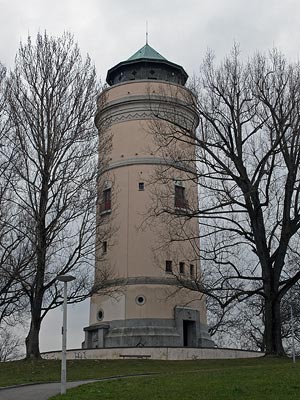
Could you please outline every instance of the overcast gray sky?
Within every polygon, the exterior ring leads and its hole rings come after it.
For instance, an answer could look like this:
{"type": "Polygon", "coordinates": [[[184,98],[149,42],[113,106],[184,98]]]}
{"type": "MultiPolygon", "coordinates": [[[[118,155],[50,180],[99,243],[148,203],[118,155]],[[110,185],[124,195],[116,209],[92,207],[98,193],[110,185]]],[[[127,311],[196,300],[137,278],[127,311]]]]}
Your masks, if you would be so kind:
{"type": "MultiPolygon", "coordinates": [[[[222,58],[230,49],[235,41],[239,43],[242,53],[246,58],[256,50],[266,51],[275,45],[292,60],[298,60],[300,41],[300,0],[119,0],[0,0],[0,61],[9,68],[13,65],[14,57],[20,41],[25,41],[28,35],[35,36],[37,32],[47,30],[48,34],[59,35],[67,30],[73,33],[83,53],[88,53],[94,61],[100,77],[104,82],[107,70],[117,63],[126,59],[145,44],[145,27],[148,20],[149,32],[149,44],[170,61],[183,65],[189,75],[197,74],[201,61],[208,48],[213,50],[218,58],[222,58]]],[[[69,330],[68,347],[80,347],[83,339],[82,327],[88,325],[88,302],[82,305],[69,307],[69,330]]],[[[61,310],[57,310],[46,319],[42,329],[41,342],[41,349],[45,351],[61,347],[60,327],[61,323],[61,310]]]]}

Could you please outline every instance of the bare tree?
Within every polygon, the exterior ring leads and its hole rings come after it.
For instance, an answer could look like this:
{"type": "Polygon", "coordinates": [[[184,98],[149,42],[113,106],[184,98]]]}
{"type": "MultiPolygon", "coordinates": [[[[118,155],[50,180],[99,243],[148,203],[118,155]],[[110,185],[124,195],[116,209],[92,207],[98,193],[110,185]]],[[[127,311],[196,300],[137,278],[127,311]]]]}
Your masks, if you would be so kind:
{"type": "MultiPolygon", "coordinates": [[[[283,55],[274,50],[267,56],[258,53],[248,63],[241,63],[239,49],[235,46],[230,55],[216,68],[213,55],[209,53],[203,63],[200,76],[192,90],[194,95],[186,99],[199,115],[199,128],[196,134],[189,128],[187,123],[166,110],[170,109],[169,100],[162,95],[160,107],[154,111],[156,120],[151,129],[158,147],[176,149],[184,148],[188,144],[194,146],[195,152],[191,158],[187,153],[171,151],[166,155],[165,164],[187,165],[193,162],[196,168],[195,173],[186,177],[199,185],[199,203],[196,208],[187,202],[184,213],[169,205],[160,193],[156,194],[158,199],[156,208],[152,210],[152,215],[162,215],[169,228],[169,241],[194,240],[185,229],[186,221],[192,218],[200,218],[201,246],[197,251],[205,274],[195,279],[191,287],[211,296],[222,308],[252,298],[260,298],[263,304],[263,320],[264,326],[263,345],[267,355],[284,355],[282,336],[281,302],[300,278],[300,200],[300,65],[287,62],[283,55]]],[[[158,173],[169,180],[165,165],[158,173]]]]}
{"type": "MultiPolygon", "coordinates": [[[[95,231],[96,227],[95,214],[98,140],[93,121],[96,95],[99,88],[95,70],[88,55],[83,61],[79,49],[72,36],[68,32],[57,38],[38,33],[35,44],[29,36],[26,44],[21,44],[15,62],[15,66],[8,79],[7,86],[8,90],[7,109],[10,121],[10,143],[17,156],[13,163],[13,171],[17,178],[10,183],[14,194],[13,202],[20,215],[20,223],[17,228],[21,237],[26,239],[26,250],[30,257],[27,267],[20,275],[20,283],[30,305],[31,320],[29,332],[26,341],[26,358],[36,358],[40,356],[39,337],[41,323],[47,312],[62,303],[61,287],[56,280],[58,275],[71,273],[76,276],[76,281],[70,286],[69,301],[82,301],[91,291],[91,282],[94,263],[95,231]]],[[[103,282],[97,282],[97,289],[101,288],[103,282]]]]}
{"type": "Polygon", "coordinates": [[[12,166],[12,162],[15,157],[14,149],[9,144],[8,138],[9,126],[9,119],[5,111],[6,95],[6,89],[5,85],[6,71],[5,67],[0,62],[0,326],[3,330],[3,326],[19,309],[24,307],[25,303],[19,279],[19,274],[26,267],[28,260],[28,256],[24,246],[24,240],[19,237],[15,227],[20,223],[18,212],[11,202],[12,194],[11,183],[15,178],[12,166]]]}
{"type": "Polygon", "coordinates": [[[226,307],[220,307],[220,303],[216,301],[208,295],[207,300],[208,317],[210,324],[210,334],[217,345],[221,347],[240,348],[246,350],[263,351],[265,350],[264,339],[264,322],[263,324],[264,309],[262,299],[254,296],[241,302],[232,302],[226,307]]]}
{"type": "Polygon", "coordinates": [[[22,342],[18,336],[16,336],[8,326],[4,326],[6,328],[0,327],[0,362],[2,362],[14,360],[21,357],[21,352],[22,342]]]}

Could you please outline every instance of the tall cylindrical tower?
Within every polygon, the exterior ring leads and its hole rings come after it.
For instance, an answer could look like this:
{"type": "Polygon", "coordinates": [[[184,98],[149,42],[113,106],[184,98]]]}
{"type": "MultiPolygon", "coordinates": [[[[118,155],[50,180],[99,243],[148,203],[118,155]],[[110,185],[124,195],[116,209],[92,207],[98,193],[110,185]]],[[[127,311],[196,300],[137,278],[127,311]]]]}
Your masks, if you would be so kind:
{"type": "MultiPolygon", "coordinates": [[[[189,122],[192,130],[196,128],[197,116],[187,100],[192,95],[184,86],[188,76],[182,67],[167,60],[147,44],[126,61],[119,63],[108,71],[107,82],[110,87],[103,91],[98,98],[98,110],[95,120],[101,142],[110,139],[110,146],[105,155],[107,161],[99,177],[97,215],[100,228],[106,227],[106,237],[98,234],[96,255],[96,279],[109,271],[111,295],[92,295],[90,309],[90,325],[86,329],[85,348],[150,346],[176,346],[201,347],[214,345],[207,332],[205,299],[198,293],[186,289],[176,290],[178,282],[174,275],[192,279],[201,272],[195,249],[199,245],[187,240],[177,244],[167,243],[168,224],[152,213],[162,198],[166,199],[168,206],[182,212],[183,218],[188,204],[197,204],[197,184],[186,177],[193,172],[194,165],[182,166],[174,164],[168,154],[169,146],[160,148],[150,128],[159,109],[166,115],[170,112],[189,122]],[[158,169],[167,166],[168,181],[155,179],[158,169]]],[[[197,219],[185,221],[185,229],[189,229],[195,238],[199,237],[197,219]]],[[[193,153],[194,149],[191,144],[183,144],[181,151],[193,153]]],[[[100,160],[104,155],[100,144],[100,160]]]]}

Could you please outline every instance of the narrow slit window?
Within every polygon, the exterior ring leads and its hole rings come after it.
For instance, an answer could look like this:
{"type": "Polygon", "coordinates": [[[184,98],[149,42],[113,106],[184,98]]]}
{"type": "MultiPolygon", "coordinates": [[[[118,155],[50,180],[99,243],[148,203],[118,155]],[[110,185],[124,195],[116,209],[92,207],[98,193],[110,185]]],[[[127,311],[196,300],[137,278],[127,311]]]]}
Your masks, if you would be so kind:
{"type": "Polygon", "coordinates": [[[144,191],[144,182],[139,182],[138,187],[139,191],[144,191]]]}
{"type": "Polygon", "coordinates": [[[195,268],[193,264],[190,264],[190,276],[192,279],[195,275],[195,268]]]}
{"type": "Polygon", "coordinates": [[[184,262],[180,262],[179,265],[179,272],[180,274],[184,274],[185,270],[185,266],[184,262]]]}
{"type": "Polygon", "coordinates": [[[102,204],[101,211],[107,211],[111,210],[111,188],[107,188],[109,189],[105,189],[103,192],[102,204]]]}
{"type": "Polygon", "coordinates": [[[103,254],[107,253],[107,241],[104,241],[102,244],[102,250],[103,254]]]}
{"type": "Polygon", "coordinates": [[[166,260],[165,271],[169,273],[173,272],[172,271],[172,261],[170,260],[166,260]]]}
{"type": "Polygon", "coordinates": [[[187,207],[187,204],[185,196],[185,189],[184,187],[179,185],[175,185],[175,207],[178,208],[183,208],[183,209],[187,207]]]}

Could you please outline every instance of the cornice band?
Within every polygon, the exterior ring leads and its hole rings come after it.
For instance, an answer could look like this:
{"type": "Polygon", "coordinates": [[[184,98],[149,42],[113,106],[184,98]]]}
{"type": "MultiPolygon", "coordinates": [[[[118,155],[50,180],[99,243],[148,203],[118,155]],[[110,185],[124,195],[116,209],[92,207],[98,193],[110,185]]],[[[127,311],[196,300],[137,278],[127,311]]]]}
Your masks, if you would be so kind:
{"type": "Polygon", "coordinates": [[[177,286],[181,286],[193,288],[195,286],[195,282],[191,280],[183,279],[180,282],[176,277],[171,275],[170,277],[132,277],[115,279],[107,281],[105,285],[107,287],[127,286],[136,285],[156,285],[177,286]]]}
{"type": "Polygon", "coordinates": [[[154,157],[140,157],[138,158],[131,158],[123,160],[116,161],[109,164],[102,172],[107,172],[112,170],[115,169],[127,166],[136,165],[157,165],[173,167],[177,169],[185,171],[193,174],[197,171],[194,170],[196,169],[190,168],[183,163],[181,162],[175,162],[171,160],[166,160],[162,158],[154,157]]]}

